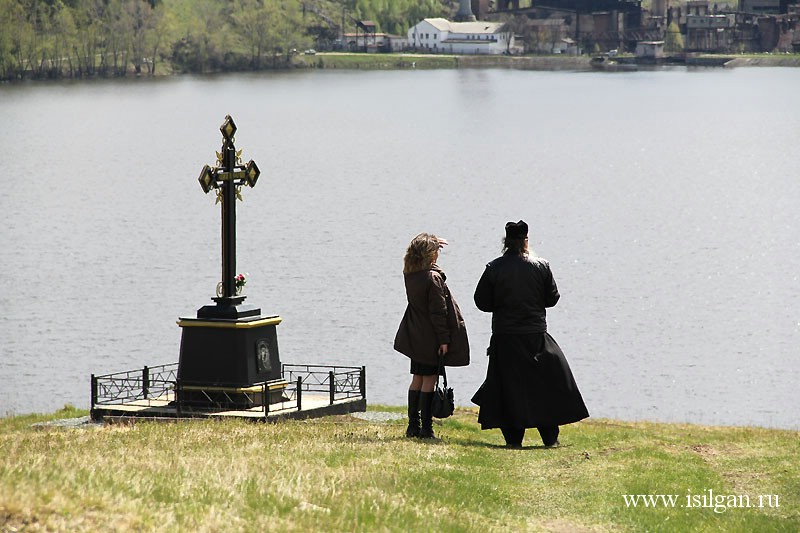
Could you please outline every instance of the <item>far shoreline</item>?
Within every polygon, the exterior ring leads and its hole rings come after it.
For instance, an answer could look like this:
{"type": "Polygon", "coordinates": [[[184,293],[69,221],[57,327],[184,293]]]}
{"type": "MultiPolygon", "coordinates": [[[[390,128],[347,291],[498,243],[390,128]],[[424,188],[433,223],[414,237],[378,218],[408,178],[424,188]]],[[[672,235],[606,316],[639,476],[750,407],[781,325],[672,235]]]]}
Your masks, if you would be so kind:
{"type": "MultiPolygon", "coordinates": [[[[592,55],[532,55],[518,56],[496,55],[456,55],[400,53],[373,53],[318,52],[313,54],[296,54],[287,59],[281,58],[281,64],[271,68],[200,72],[189,72],[173,71],[169,63],[162,63],[159,71],[154,74],[137,74],[132,72],[124,76],[99,76],[47,78],[38,79],[32,78],[0,81],[0,85],[10,85],[47,82],[72,82],[119,79],[162,79],[180,75],[215,75],[278,72],[286,72],[300,69],[343,70],[421,70],[444,69],[500,69],[542,71],[602,71],[611,69],[598,69],[592,65],[592,55]]],[[[639,59],[629,54],[613,59],[620,64],[636,66],[633,70],[652,70],[665,67],[704,68],[772,67],[800,68],[800,54],[687,54],[655,60],[639,59]]]]}
{"type": "MultiPolygon", "coordinates": [[[[398,53],[392,54],[363,54],[326,52],[313,55],[299,55],[292,58],[290,68],[403,70],[407,69],[460,68],[501,68],[517,70],[556,71],[592,71],[597,70],[592,63],[592,55],[573,56],[569,55],[533,55],[517,56],[495,55],[458,55],[398,53]]],[[[726,54],[688,54],[656,60],[641,59],[628,55],[614,59],[621,64],[635,65],[643,70],[669,66],[724,68],[737,67],[800,67],[800,54],[750,54],[746,55],[726,54]]]]}

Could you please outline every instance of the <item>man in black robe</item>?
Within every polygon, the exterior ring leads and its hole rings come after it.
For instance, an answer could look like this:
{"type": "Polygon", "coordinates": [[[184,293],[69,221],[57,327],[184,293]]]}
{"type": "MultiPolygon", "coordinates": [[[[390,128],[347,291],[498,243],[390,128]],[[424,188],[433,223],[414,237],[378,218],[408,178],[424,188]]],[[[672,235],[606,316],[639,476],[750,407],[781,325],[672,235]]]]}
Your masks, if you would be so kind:
{"type": "Polygon", "coordinates": [[[554,339],[547,333],[546,308],[555,306],[560,296],[548,262],[531,254],[528,245],[528,225],[523,220],[506,223],[503,255],[488,264],[475,290],[474,299],[479,310],[492,313],[492,336],[488,350],[489,360],[486,379],[472,399],[480,408],[478,421],[483,429],[500,428],[508,447],[521,448],[526,428],[537,428],[545,446],[558,446],[559,425],[576,422],[589,416],[564,354],[554,339]]]}

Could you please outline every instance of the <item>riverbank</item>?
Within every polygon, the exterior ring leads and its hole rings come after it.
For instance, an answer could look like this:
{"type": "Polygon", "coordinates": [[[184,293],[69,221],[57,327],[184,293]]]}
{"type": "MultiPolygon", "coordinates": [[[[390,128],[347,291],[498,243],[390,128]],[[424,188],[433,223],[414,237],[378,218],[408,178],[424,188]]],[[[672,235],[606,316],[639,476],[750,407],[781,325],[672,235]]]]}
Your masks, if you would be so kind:
{"type": "MultiPolygon", "coordinates": [[[[265,68],[261,72],[285,71],[295,69],[383,70],[476,69],[508,69],[538,71],[586,71],[597,70],[592,64],[592,56],[546,55],[512,56],[480,55],[464,56],[436,54],[376,54],[328,52],[309,55],[301,54],[282,59],[271,68],[265,68]]],[[[800,67],[800,54],[765,54],[731,55],[696,54],[686,58],[673,59],[655,64],[651,62],[639,62],[632,56],[616,58],[621,63],[639,65],[643,68],[652,69],[659,65],[698,67],[800,67]]],[[[176,75],[170,64],[162,62],[156,74],[152,75],[130,73],[122,78],[162,78],[176,75]]],[[[21,83],[52,82],[52,79],[26,79],[16,81],[4,81],[0,83],[21,83]]],[[[97,79],[96,75],[83,78],[61,78],[75,81],[97,79]]],[[[205,74],[234,74],[239,71],[224,72],[208,72],[205,74]]]]}
{"type": "Polygon", "coordinates": [[[480,431],[474,409],[461,409],[434,428],[442,440],[431,442],[404,438],[403,408],[380,407],[363,414],[269,424],[228,421],[143,422],[132,425],[84,425],[77,429],[35,423],[85,416],[86,412],[69,408],[47,416],[25,416],[0,419],[0,530],[95,531],[99,530],[180,531],[407,531],[411,530],[474,531],[793,531],[800,529],[800,432],[765,429],[623,422],[591,419],[562,428],[561,448],[543,449],[534,431],[528,433],[523,450],[505,450],[499,430],[480,431]]]}
{"type": "Polygon", "coordinates": [[[502,56],[477,55],[471,56],[420,54],[360,54],[331,52],[312,55],[300,55],[292,58],[292,67],[298,68],[345,69],[377,70],[399,69],[480,68],[506,68],[524,70],[591,70],[591,58],[587,56],[502,56]]]}
{"type": "MultiPolygon", "coordinates": [[[[291,60],[292,67],[299,68],[376,70],[399,69],[474,68],[502,68],[522,70],[555,71],[566,70],[573,71],[594,70],[591,56],[548,55],[526,56],[478,55],[467,56],[422,54],[361,54],[332,52],[293,56],[291,60]]],[[[773,67],[800,67],[800,54],[715,55],[711,54],[694,54],[686,58],[674,58],[663,63],[674,66],[743,67],[750,66],[773,67]]],[[[630,55],[619,59],[635,65],[638,61],[630,55]]],[[[653,62],[641,62],[643,67],[653,68],[653,62]]]]}

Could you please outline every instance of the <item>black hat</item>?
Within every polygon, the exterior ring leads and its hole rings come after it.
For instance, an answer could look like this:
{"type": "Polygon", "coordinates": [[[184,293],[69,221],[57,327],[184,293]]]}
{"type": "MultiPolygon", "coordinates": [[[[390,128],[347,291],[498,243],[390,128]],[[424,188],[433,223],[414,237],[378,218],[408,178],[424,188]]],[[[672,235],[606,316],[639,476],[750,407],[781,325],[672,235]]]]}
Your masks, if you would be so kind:
{"type": "Polygon", "coordinates": [[[527,223],[521,220],[517,222],[507,222],[505,226],[506,236],[507,239],[522,239],[528,236],[528,227],[527,223]]]}

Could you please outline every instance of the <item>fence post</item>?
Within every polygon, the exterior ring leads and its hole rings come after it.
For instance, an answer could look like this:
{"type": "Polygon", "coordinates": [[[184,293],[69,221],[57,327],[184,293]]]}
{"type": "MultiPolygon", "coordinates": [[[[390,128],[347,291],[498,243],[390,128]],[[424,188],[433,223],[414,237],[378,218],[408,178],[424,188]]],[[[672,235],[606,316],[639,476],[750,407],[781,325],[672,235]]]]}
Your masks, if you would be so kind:
{"type": "Polygon", "coordinates": [[[335,400],[335,375],[333,371],[329,371],[329,378],[330,400],[330,405],[333,405],[335,400]]]}
{"type": "Polygon", "coordinates": [[[261,384],[261,397],[264,401],[264,419],[269,415],[269,403],[272,398],[272,391],[269,390],[269,387],[266,382],[261,384]]]}
{"type": "Polygon", "coordinates": [[[97,401],[97,379],[95,374],[91,374],[91,390],[90,409],[93,410],[97,401]]]}
{"type": "Polygon", "coordinates": [[[296,396],[297,400],[297,409],[299,413],[302,409],[302,377],[298,377],[297,380],[296,396]]]}
{"type": "Polygon", "coordinates": [[[143,398],[147,400],[149,393],[149,368],[146,366],[144,366],[142,374],[142,382],[143,398]]]}
{"type": "Polygon", "coordinates": [[[175,395],[176,417],[181,419],[182,414],[182,410],[181,406],[182,402],[182,393],[181,389],[182,385],[180,380],[176,379],[175,386],[175,395]]]}
{"type": "Polygon", "coordinates": [[[90,419],[94,421],[98,419],[95,418],[95,406],[97,402],[98,392],[98,387],[97,378],[95,374],[91,374],[91,390],[90,397],[91,395],[90,404],[90,419]]]}
{"type": "Polygon", "coordinates": [[[360,377],[360,392],[363,399],[366,399],[366,366],[362,366],[361,368],[360,377]]]}

